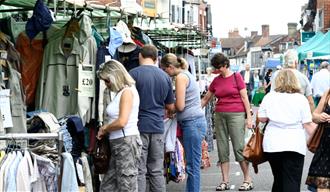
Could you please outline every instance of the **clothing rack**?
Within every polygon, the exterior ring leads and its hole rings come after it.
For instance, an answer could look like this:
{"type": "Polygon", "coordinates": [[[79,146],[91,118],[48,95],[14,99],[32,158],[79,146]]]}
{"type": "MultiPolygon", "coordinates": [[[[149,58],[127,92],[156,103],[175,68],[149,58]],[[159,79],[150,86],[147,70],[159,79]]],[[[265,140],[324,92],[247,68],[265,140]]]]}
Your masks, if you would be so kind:
{"type": "MultiPolygon", "coordinates": [[[[60,132],[56,133],[11,133],[3,135],[0,135],[0,140],[16,140],[14,139],[21,140],[27,140],[32,139],[37,140],[41,140],[56,139],[57,141],[58,155],[60,156],[58,157],[59,161],[57,167],[57,174],[58,176],[60,172],[61,156],[63,144],[63,134],[60,132]]],[[[58,189],[60,189],[60,182],[58,182],[58,189]]]]}
{"type": "Polygon", "coordinates": [[[59,133],[11,133],[3,135],[0,135],[0,140],[16,140],[14,139],[21,140],[27,140],[32,139],[41,140],[56,139],[58,143],[58,154],[60,159],[61,155],[63,143],[62,144],[63,139],[63,135],[60,131],[59,133]]]}

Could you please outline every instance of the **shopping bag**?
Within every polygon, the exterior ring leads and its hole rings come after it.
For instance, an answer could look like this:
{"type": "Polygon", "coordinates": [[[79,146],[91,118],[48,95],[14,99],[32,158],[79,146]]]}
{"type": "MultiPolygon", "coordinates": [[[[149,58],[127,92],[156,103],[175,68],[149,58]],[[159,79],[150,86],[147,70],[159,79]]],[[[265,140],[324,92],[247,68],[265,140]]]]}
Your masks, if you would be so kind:
{"type": "Polygon", "coordinates": [[[208,144],[204,139],[202,142],[202,157],[201,168],[204,169],[209,167],[211,166],[208,150],[208,144]]]}
{"type": "MultiPolygon", "coordinates": [[[[262,144],[263,142],[263,133],[261,133],[258,119],[257,117],[256,126],[253,130],[252,128],[253,132],[252,135],[249,140],[245,146],[243,150],[243,155],[246,160],[252,163],[253,168],[255,173],[258,173],[258,165],[266,161],[264,157],[262,144]]],[[[263,130],[264,133],[264,131],[267,125],[268,124],[266,124],[263,130]]]]}

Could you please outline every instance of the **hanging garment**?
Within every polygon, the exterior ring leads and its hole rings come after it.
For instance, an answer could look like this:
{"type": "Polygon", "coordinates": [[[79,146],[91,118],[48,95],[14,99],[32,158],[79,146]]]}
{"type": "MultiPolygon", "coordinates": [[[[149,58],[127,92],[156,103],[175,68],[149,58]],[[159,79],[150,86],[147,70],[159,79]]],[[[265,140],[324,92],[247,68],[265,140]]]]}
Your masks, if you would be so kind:
{"type": "Polygon", "coordinates": [[[208,145],[208,151],[210,152],[214,150],[214,142],[213,144],[214,138],[214,133],[213,135],[214,129],[214,119],[213,115],[214,111],[214,106],[215,102],[214,99],[210,99],[212,100],[206,105],[205,110],[205,115],[207,122],[207,129],[205,139],[208,145]]]}
{"type": "Polygon", "coordinates": [[[61,182],[62,180],[61,187],[62,191],[79,191],[78,185],[77,178],[75,170],[74,162],[70,153],[62,153],[63,161],[63,170],[62,177],[61,182]]]}
{"type": "Polygon", "coordinates": [[[6,178],[5,183],[6,181],[5,190],[6,191],[17,191],[16,184],[17,184],[16,177],[17,169],[20,162],[23,157],[21,152],[19,151],[17,151],[17,154],[14,160],[10,163],[10,167],[8,169],[6,174],[6,178]]]}
{"type": "Polygon", "coordinates": [[[8,39],[7,35],[6,35],[0,31],[0,50],[2,50],[6,51],[7,59],[6,57],[7,62],[11,65],[11,67],[19,72],[21,71],[20,66],[20,56],[18,52],[15,48],[12,42],[8,39]]]}
{"type": "Polygon", "coordinates": [[[129,52],[121,52],[117,49],[116,53],[115,54],[114,59],[115,59],[123,64],[127,71],[129,71],[134,68],[139,66],[139,54],[141,50],[142,49],[138,46],[136,46],[136,47],[133,51],[129,52]]]}
{"type": "MultiPolygon", "coordinates": [[[[94,95],[83,95],[78,87],[78,78],[84,75],[79,76],[79,69],[87,67],[94,72],[91,77],[92,81],[90,88],[95,88],[94,82],[95,78],[96,46],[95,38],[92,36],[91,19],[84,14],[79,21],[80,28],[78,32],[74,33],[72,37],[65,38],[62,36],[57,37],[49,42],[45,49],[42,67],[38,84],[36,99],[36,109],[45,109],[54,114],[58,119],[66,115],[73,115],[78,114],[82,119],[84,124],[94,117],[94,112],[95,104],[94,95]]],[[[82,79],[79,85],[87,83],[82,79]]],[[[94,94],[94,90],[90,90],[90,93],[94,94]]]]}
{"type": "Polygon", "coordinates": [[[23,85],[26,95],[26,104],[28,108],[33,109],[35,105],[35,96],[37,88],[37,85],[40,73],[44,49],[43,46],[43,39],[36,39],[30,40],[24,32],[19,34],[16,42],[16,46],[17,50],[20,54],[21,58],[21,67],[22,81],[23,85]]]}
{"type": "Polygon", "coordinates": [[[24,156],[20,162],[17,169],[16,180],[17,181],[19,181],[16,184],[16,190],[19,191],[31,191],[32,187],[31,184],[36,181],[36,177],[33,174],[33,166],[32,159],[30,154],[26,149],[24,152],[24,156]]]}
{"type": "Polygon", "coordinates": [[[93,192],[92,177],[90,170],[89,163],[88,164],[87,154],[83,153],[82,154],[81,158],[83,171],[85,184],[85,191],[88,192],[93,192]]]}
{"type": "MultiPolygon", "coordinates": [[[[35,169],[36,168],[38,169],[34,171],[38,171],[39,172],[35,174],[41,175],[38,178],[37,184],[35,187],[34,185],[32,190],[32,191],[36,191],[38,190],[34,190],[34,187],[43,188],[44,188],[45,185],[46,191],[58,191],[58,187],[57,182],[58,182],[57,173],[57,169],[53,162],[49,159],[32,153],[33,162],[36,163],[35,169]]],[[[68,173],[72,170],[68,169],[64,169],[65,171],[65,173],[68,173]]]]}
{"type": "Polygon", "coordinates": [[[0,71],[4,72],[5,70],[8,75],[8,79],[7,80],[3,79],[2,75],[0,75],[0,83],[1,87],[0,90],[5,89],[10,89],[10,103],[13,126],[5,129],[6,133],[25,133],[27,132],[26,123],[26,111],[25,100],[24,91],[22,90],[22,86],[21,77],[20,73],[15,70],[11,67],[11,65],[8,61],[6,67],[0,65],[0,71]]]}
{"type": "Polygon", "coordinates": [[[176,118],[172,119],[168,118],[164,120],[165,136],[165,152],[173,152],[175,151],[176,139],[177,126],[177,122],[176,118]]]}
{"type": "MultiPolygon", "coordinates": [[[[96,78],[95,83],[96,87],[95,88],[95,101],[97,105],[95,115],[95,119],[99,121],[99,122],[103,122],[103,110],[104,112],[103,105],[103,96],[104,90],[106,87],[104,83],[105,82],[100,81],[100,79],[98,78],[96,78]]],[[[103,45],[99,47],[97,51],[96,66],[96,70],[94,71],[98,71],[99,70],[99,66],[103,63],[106,62],[106,58],[109,59],[111,58],[109,51],[106,47],[107,46],[103,45]]]]}

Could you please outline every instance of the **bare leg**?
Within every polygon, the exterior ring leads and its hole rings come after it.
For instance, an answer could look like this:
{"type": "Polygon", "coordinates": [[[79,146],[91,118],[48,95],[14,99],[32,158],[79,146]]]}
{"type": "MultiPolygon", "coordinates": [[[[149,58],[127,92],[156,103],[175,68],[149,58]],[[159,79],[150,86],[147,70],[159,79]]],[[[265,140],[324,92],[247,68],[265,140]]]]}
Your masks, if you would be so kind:
{"type": "Polygon", "coordinates": [[[243,172],[244,180],[245,181],[249,182],[252,181],[251,176],[250,178],[249,167],[249,163],[246,161],[242,161],[240,162],[239,162],[242,172],[243,172]]]}
{"type": "Polygon", "coordinates": [[[222,182],[228,183],[229,181],[229,162],[223,162],[225,163],[220,163],[220,165],[222,176],[222,182]]]}

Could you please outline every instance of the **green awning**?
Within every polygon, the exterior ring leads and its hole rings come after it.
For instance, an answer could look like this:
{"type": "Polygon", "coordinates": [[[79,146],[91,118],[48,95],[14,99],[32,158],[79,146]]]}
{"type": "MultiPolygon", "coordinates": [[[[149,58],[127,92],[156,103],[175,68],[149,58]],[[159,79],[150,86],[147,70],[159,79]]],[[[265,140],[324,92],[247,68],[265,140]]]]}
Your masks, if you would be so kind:
{"type": "Polygon", "coordinates": [[[315,35],[302,45],[297,49],[298,54],[299,53],[303,53],[304,51],[309,49],[310,46],[311,48],[314,44],[318,44],[318,43],[320,40],[324,35],[322,32],[317,32],[315,35]]]}
{"type": "Polygon", "coordinates": [[[303,60],[307,58],[309,56],[311,57],[316,56],[329,55],[330,53],[330,31],[325,34],[316,38],[312,38],[308,41],[306,43],[312,40],[306,47],[299,49],[299,48],[297,49],[298,53],[299,60],[303,60]]]}
{"type": "Polygon", "coordinates": [[[207,45],[206,40],[207,42],[207,35],[201,33],[195,30],[191,29],[181,29],[177,31],[174,29],[157,29],[157,28],[153,30],[145,30],[145,32],[159,48],[162,47],[171,48],[175,47],[180,46],[187,48],[202,48],[206,46],[207,45]]]}

